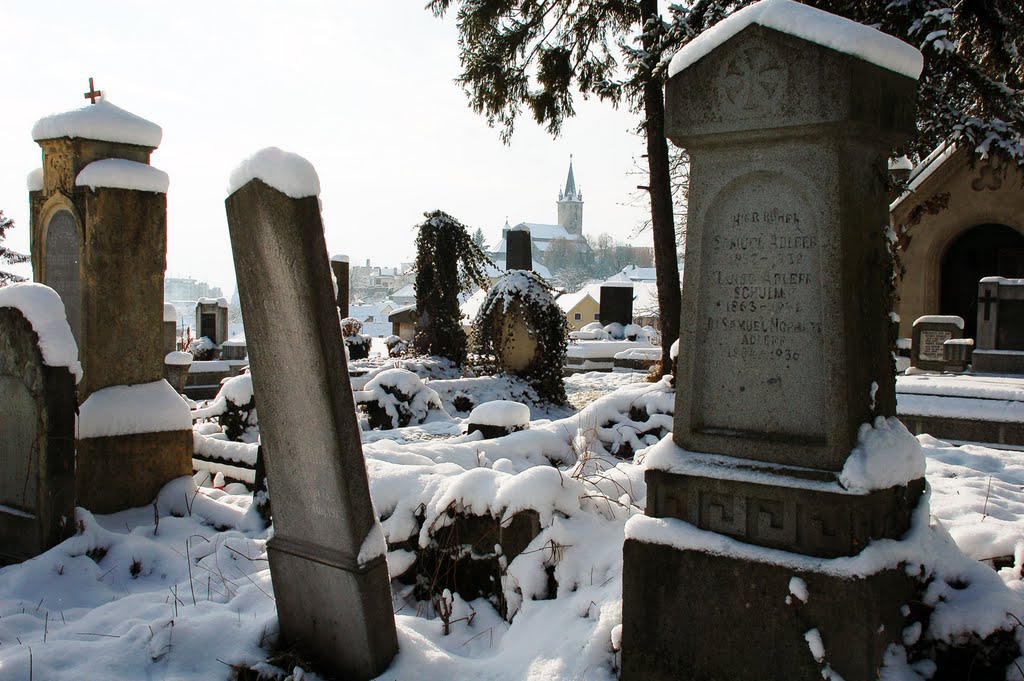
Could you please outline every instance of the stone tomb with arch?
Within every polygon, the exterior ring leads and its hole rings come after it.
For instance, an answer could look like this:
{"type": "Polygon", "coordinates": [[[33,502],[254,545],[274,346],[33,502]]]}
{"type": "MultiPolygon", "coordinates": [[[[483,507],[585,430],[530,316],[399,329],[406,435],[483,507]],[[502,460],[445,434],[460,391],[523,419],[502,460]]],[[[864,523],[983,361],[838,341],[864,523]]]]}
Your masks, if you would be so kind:
{"type": "Polygon", "coordinates": [[[150,157],[162,139],[161,127],[102,100],[83,108],[42,118],[33,127],[32,136],[42,149],[42,167],[29,175],[31,261],[34,280],[53,288],[61,298],[85,374],[78,386],[79,417],[76,432],[76,504],[103,513],[150,503],[164,484],[175,477],[191,474],[191,424],[186,405],[171,427],[149,414],[132,414],[128,431],[86,427],[90,401],[110,400],[112,387],[122,398],[124,410],[139,409],[125,387],[149,386],[148,390],[173,395],[173,389],[164,382],[163,278],[166,265],[166,174],[150,166],[150,157]]]}
{"type": "Polygon", "coordinates": [[[979,280],[986,277],[1024,278],[1024,175],[1018,167],[996,156],[971,164],[971,150],[966,148],[939,149],[915,169],[910,178],[910,190],[891,205],[891,218],[893,226],[909,225],[901,258],[906,271],[898,289],[897,311],[900,316],[900,336],[910,338],[914,320],[926,315],[957,315],[965,320],[964,338],[977,338],[977,305],[979,280]],[[946,202],[946,207],[934,214],[925,209],[930,205],[946,202]]]}

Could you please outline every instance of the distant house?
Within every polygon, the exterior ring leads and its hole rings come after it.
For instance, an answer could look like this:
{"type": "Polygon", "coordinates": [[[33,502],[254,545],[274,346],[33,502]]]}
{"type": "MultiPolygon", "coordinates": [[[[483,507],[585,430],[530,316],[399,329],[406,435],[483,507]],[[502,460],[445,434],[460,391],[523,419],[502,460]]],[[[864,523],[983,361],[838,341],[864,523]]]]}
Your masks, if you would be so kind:
{"type": "Polygon", "coordinates": [[[572,331],[581,330],[585,325],[599,320],[600,284],[590,284],[573,293],[564,293],[557,298],[556,302],[565,313],[572,331]]]}
{"type": "Polygon", "coordinates": [[[415,326],[418,319],[418,315],[415,304],[402,307],[397,309],[388,317],[388,321],[392,324],[392,335],[399,336],[403,341],[412,342],[415,336],[415,326]]]}
{"type": "Polygon", "coordinates": [[[413,284],[406,284],[406,285],[391,293],[390,299],[395,305],[400,306],[415,305],[416,301],[415,289],[413,284]]]}

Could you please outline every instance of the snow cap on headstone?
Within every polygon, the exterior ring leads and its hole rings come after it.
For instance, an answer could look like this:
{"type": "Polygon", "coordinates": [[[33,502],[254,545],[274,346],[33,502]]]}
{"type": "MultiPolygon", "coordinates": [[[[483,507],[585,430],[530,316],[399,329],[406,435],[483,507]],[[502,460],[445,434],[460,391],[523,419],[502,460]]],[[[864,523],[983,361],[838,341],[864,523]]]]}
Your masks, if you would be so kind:
{"type": "Polygon", "coordinates": [[[320,195],[320,182],[315,169],[311,163],[303,157],[293,153],[284,151],[276,147],[267,147],[257,152],[237,166],[232,172],[229,180],[228,195],[232,194],[253,179],[258,179],[288,196],[295,199],[320,195]]]}
{"type": "Polygon", "coordinates": [[[336,254],[331,256],[330,260],[333,262],[340,262],[349,263],[350,259],[348,255],[340,254],[336,254]]]}
{"type": "Polygon", "coordinates": [[[112,158],[94,161],[81,170],[75,181],[76,186],[87,186],[94,191],[97,187],[126,189],[166,194],[169,186],[169,179],[167,173],[147,164],[129,160],[112,158]]]}
{"type": "Polygon", "coordinates": [[[669,78],[689,67],[750,25],[755,24],[787,34],[855,57],[916,80],[923,69],[923,56],[919,50],[904,42],[875,29],[842,17],[790,0],[762,0],[736,12],[701,34],[677,52],[670,62],[669,78]]]}
{"type": "Polygon", "coordinates": [[[43,170],[41,167],[33,170],[27,175],[26,184],[28,191],[41,191],[44,187],[44,177],[43,170]]]}
{"type": "Polygon", "coordinates": [[[162,139],[162,130],[160,126],[122,109],[101,98],[96,104],[90,104],[76,110],[52,115],[39,119],[32,128],[32,136],[34,141],[67,137],[131,144],[152,148],[158,147],[162,139]]]}

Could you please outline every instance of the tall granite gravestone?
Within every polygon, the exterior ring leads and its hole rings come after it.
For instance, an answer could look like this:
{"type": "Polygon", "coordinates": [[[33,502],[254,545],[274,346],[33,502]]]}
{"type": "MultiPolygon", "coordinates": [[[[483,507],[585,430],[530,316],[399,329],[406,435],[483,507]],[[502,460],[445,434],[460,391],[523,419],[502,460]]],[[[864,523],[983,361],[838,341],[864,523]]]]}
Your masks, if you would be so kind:
{"type": "Polygon", "coordinates": [[[506,235],[506,270],[533,270],[532,255],[532,240],[529,228],[524,223],[510,229],[506,235]]]}
{"type": "Polygon", "coordinates": [[[921,317],[914,321],[912,329],[911,350],[911,366],[922,371],[944,371],[947,365],[944,349],[944,342],[951,339],[962,339],[964,324],[963,319],[957,316],[943,315],[930,315],[921,317]]]}
{"type": "Polygon", "coordinates": [[[197,300],[196,311],[196,337],[207,337],[218,347],[227,340],[228,328],[228,304],[226,298],[208,298],[204,297],[197,300]]]}
{"type": "Polygon", "coordinates": [[[916,442],[896,420],[875,422],[899,441],[886,477],[861,478],[845,468],[848,459],[862,464],[864,452],[855,450],[861,425],[896,412],[888,332],[885,164],[891,149],[914,130],[914,90],[922,59],[916,50],[876,31],[788,0],[766,0],[738,13],[674,57],[666,95],[668,136],[691,155],[691,174],[674,434],[647,455],[647,512],[628,521],[624,549],[622,679],[627,681],[761,679],[820,680],[829,668],[848,681],[875,679],[887,645],[901,640],[902,608],[916,587],[898,565],[848,570],[840,557],[857,556],[872,539],[903,537],[923,488],[923,460],[916,442]],[[823,642],[824,654],[819,656],[811,640],[823,642]]]}
{"type": "Polygon", "coordinates": [[[603,283],[600,288],[599,319],[602,325],[617,323],[624,325],[632,324],[633,318],[633,286],[628,283],[623,282],[619,283],[603,283]]]}
{"type": "Polygon", "coordinates": [[[350,278],[350,265],[349,256],[339,254],[331,257],[330,265],[337,284],[337,291],[336,302],[339,313],[341,319],[347,318],[349,314],[350,278]]]}
{"type": "Polygon", "coordinates": [[[975,371],[1003,373],[1024,373],[1024,279],[1012,279],[1000,277],[985,277],[979,282],[978,297],[977,338],[972,360],[975,371]]]}
{"type": "MultiPolygon", "coordinates": [[[[146,385],[164,381],[163,281],[166,256],[166,208],[167,174],[149,165],[150,155],[161,142],[161,128],[104,100],[84,108],[43,118],[35,123],[31,134],[43,152],[43,182],[30,190],[31,258],[35,280],[53,286],[62,297],[85,371],[77,394],[83,409],[92,394],[112,387],[146,385]]],[[[166,481],[191,473],[191,421],[176,410],[176,418],[163,422],[146,413],[133,418],[131,412],[146,408],[140,401],[125,398],[120,402],[131,411],[118,417],[126,426],[114,432],[104,427],[86,428],[87,433],[110,432],[103,436],[87,437],[78,432],[76,476],[78,504],[98,513],[149,504],[166,481]]]]}
{"type": "Polygon", "coordinates": [[[260,397],[260,428],[269,488],[273,490],[274,536],[267,545],[282,638],[307,650],[333,673],[348,679],[369,679],[385,670],[397,649],[383,533],[373,511],[337,313],[318,202],[319,185],[314,168],[305,160],[272,148],[256,154],[233,174],[226,206],[254,389],[260,397]],[[267,176],[288,195],[263,180],[267,176]]]}
{"type": "Polygon", "coordinates": [[[73,434],[76,403],[75,383],[82,373],[77,360],[77,350],[59,298],[52,290],[37,284],[17,284],[0,289],[0,406],[0,511],[0,565],[23,561],[48,549],[73,533],[75,456],[73,434]],[[46,333],[49,346],[44,346],[41,339],[46,333]]]}

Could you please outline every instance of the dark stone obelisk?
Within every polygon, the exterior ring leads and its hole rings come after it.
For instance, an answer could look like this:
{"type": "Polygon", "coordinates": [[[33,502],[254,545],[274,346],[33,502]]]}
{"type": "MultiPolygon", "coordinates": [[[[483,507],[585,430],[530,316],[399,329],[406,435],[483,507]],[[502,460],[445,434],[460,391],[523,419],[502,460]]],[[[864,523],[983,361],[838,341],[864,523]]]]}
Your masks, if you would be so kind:
{"type": "Polygon", "coordinates": [[[506,232],[506,270],[533,270],[532,255],[532,241],[529,229],[524,225],[519,225],[506,232]]]}
{"type": "Polygon", "coordinates": [[[335,255],[331,257],[330,263],[337,285],[337,295],[336,302],[339,312],[340,318],[343,319],[349,316],[350,278],[350,263],[348,255],[335,255]]]}

